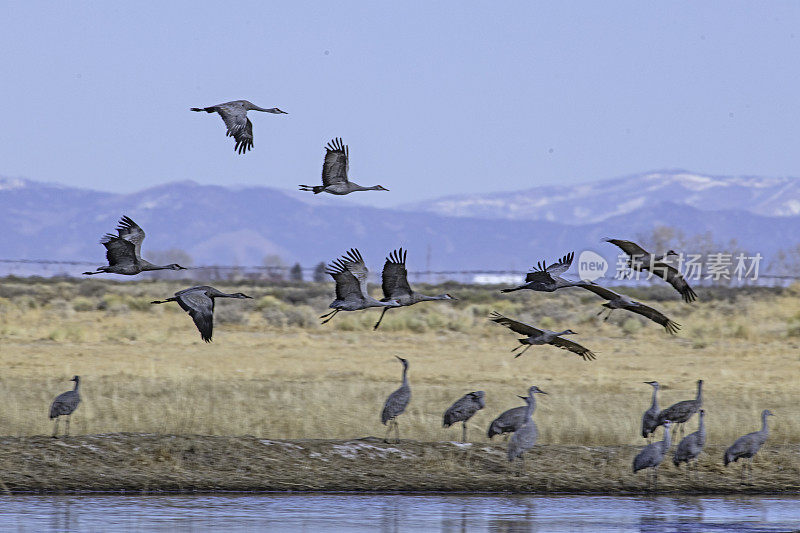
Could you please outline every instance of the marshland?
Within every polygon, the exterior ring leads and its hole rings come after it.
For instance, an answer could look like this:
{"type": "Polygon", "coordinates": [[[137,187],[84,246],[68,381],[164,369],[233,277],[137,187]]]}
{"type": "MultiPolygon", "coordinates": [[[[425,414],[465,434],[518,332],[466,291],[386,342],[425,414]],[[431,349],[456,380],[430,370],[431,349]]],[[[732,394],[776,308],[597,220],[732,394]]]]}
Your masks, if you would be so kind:
{"type": "MultiPolygon", "coordinates": [[[[485,429],[497,414],[522,402],[516,397],[534,383],[549,394],[539,398],[535,418],[541,435],[528,463],[528,472],[568,471],[572,446],[613,450],[613,462],[593,474],[630,488],[643,486],[644,476],[630,474],[630,461],[644,441],[639,434],[640,415],[649,406],[651,389],[643,381],[659,380],[661,407],[694,397],[696,379],[705,379],[704,406],[707,411],[708,445],[699,465],[716,473],[707,480],[717,491],[726,484],[737,491],[739,466],[721,468],[721,451],[740,435],[758,429],[761,409],[774,411],[769,441],[756,460],[756,478],[768,483],[765,490],[799,490],[789,479],[800,479],[800,407],[797,402],[797,377],[800,373],[800,285],[783,288],[700,288],[701,305],[685,305],[662,287],[618,289],[660,308],[683,327],[676,337],[638,316],[616,310],[607,322],[597,317],[602,300],[578,288],[547,294],[525,291],[501,296],[497,287],[448,284],[420,288],[428,293],[449,292],[459,300],[390,310],[377,332],[371,329],[380,312],[341,313],[330,324],[318,325],[332,293],[330,284],[241,282],[214,283],[222,291],[248,293],[253,300],[221,301],[216,306],[214,342],[204,344],[188,316],[175,305],[152,306],[149,301],[168,296],[190,282],[153,280],[134,283],[92,279],[4,278],[0,283],[0,392],[3,398],[0,425],[16,447],[32,446],[53,430],[46,410],[55,395],[69,388],[72,375],[81,375],[83,402],[72,418],[72,440],[105,434],[197,436],[319,442],[384,437],[379,417],[384,398],[399,385],[401,369],[394,355],[409,359],[412,398],[408,411],[399,417],[401,443],[395,447],[429,445],[433,470],[451,467],[476,480],[481,476],[457,458],[463,449],[452,445],[451,460],[438,465],[441,442],[460,440],[460,427],[442,429],[441,414],[455,399],[472,390],[486,390],[486,406],[469,421],[468,441],[502,451],[501,439],[488,440],[485,429]],[[551,346],[535,346],[519,359],[510,354],[518,336],[486,319],[493,310],[549,329],[574,329],[577,340],[598,354],[592,362],[551,346]]],[[[562,477],[536,481],[554,490],[569,490],[562,477]]],[[[681,483],[671,464],[662,466],[662,481],[681,483]]],[[[696,428],[696,417],[686,425],[689,432],[696,428]]]]}

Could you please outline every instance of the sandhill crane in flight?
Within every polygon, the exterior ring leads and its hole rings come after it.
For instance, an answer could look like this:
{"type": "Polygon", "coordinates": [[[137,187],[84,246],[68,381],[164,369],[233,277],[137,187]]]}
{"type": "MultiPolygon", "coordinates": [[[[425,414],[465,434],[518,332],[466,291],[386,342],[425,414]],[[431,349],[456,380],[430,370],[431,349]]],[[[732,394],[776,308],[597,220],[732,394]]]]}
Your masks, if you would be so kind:
{"type": "Polygon", "coordinates": [[[327,144],[322,173],[322,186],[299,185],[299,189],[303,191],[312,191],[315,195],[324,192],[336,195],[344,195],[358,191],[376,190],[387,191],[389,190],[379,185],[364,187],[348,180],[349,162],[349,149],[347,145],[343,145],[341,138],[336,138],[327,144]]]}
{"type": "Polygon", "coordinates": [[[247,112],[251,110],[271,113],[274,114],[289,114],[277,108],[262,108],[246,100],[237,100],[204,108],[190,108],[191,111],[200,112],[204,111],[208,113],[218,113],[227,127],[226,136],[232,136],[235,140],[235,149],[239,154],[243,154],[253,147],[253,127],[252,123],[247,116],[247,112]]]}
{"type": "MultiPolygon", "coordinates": [[[[456,300],[449,294],[443,294],[435,296],[429,296],[418,293],[412,290],[408,282],[406,264],[407,252],[401,248],[391,252],[387,258],[382,271],[382,288],[384,296],[380,301],[385,302],[394,300],[399,302],[401,306],[410,306],[423,301],[456,300]]],[[[385,307],[373,329],[377,329],[389,307],[385,307]]]]}
{"type": "Polygon", "coordinates": [[[212,340],[213,326],[213,315],[215,300],[217,298],[225,298],[248,299],[253,298],[242,293],[236,293],[230,294],[224,293],[210,286],[196,286],[176,292],[174,296],[162,301],[152,301],[151,304],[161,304],[169,302],[177,302],[181,308],[191,316],[203,340],[208,343],[212,340]]]}
{"type": "MultiPolygon", "coordinates": [[[[674,335],[681,328],[680,324],[673,321],[660,312],[653,308],[632,299],[626,295],[619,294],[607,288],[598,285],[592,282],[583,282],[580,286],[590,291],[607,300],[602,306],[609,310],[608,315],[603,319],[607,321],[614,309],[624,309],[631,312],[642,315],[664,327],[667,332],[674,335]]],[[[597,314],[602,314],[604,310],[597,314]]]]}
{"type": "Polygon", "coordinates": [[[543,292],[552,292],[558,289],[568,287],[581,286],[585,282],[579,281],[574,282],[562,278],[561,275],[569,269],[574,259],[574,252],[570,252],[558,261],[548,266],[544,261],[540,261],[527,273],[524,284],[517,287],[511,288],[501,289],[501,292],[506,293],[526,289],[543,292]]]}
{"type": "Polygon", "coordinates": [[[99,241],[106,247],[107,266],[98,267],[96,271],[82,273],[86,275],[91,275],[103,273],[111,273],[125,275],[135,275],[145,271],[166,270],[181,270],[186,269],[178,264],[172,264],[160,266],[151,263],[141,258],[141,246],[146,234],[130,217],[123,216],[120,220],[116,229],[118,236],[108,233],[99,241]]]}
{"type": "Polygon", "coordinates": [[[357,249],[351,249],[347,254],[329,264],[326,271],[336,282],[336,299],[328,306],[334,310],[319,317],[324,319],[322,325],[328,322],[340,311],[353,311],[365,309],[372,307],[397,307],[401,305],[397,300],[392,299],[385,301],[379,301],[369,295],[367,287],[368,270],[360,253],[357,249]]]}
{"type": "Polygon", "coordinates": [[[616,239],[604,239],[608,242],[617,246],[628,255],[628,266],[632,269],[638,271],[649,271],[654,275],[663,279],[673,286],[681,295],[684,301],[691,304],[698,297],[681,274],[678,269],[670,264],[669,256],[679,256],[673,249],[661,256],[657,256],[648,252],[637,244],[631,241],[616,239]]]}
{"type": "Polygon", "coordinates": [[[447,428],[457,422],[462,422],[462,442],[466,442],[467,430],[467,421],[479,410],[485,407],[485,391],[475,391],[467,394],[461,397],[446,410],[443,416],[443,427],[447,428]]]}
{"type": "Polygon", "coordinates": [[[586,361],[594,360],[597,356],[588,349],[572,341],[562,338],[562,335],[573,334],[577,334],[569,329],[559,332],[536,328],[527,324],[508,318],[496,312],[491,312],[489,319],[506,327],[515,332],[526,336],[526,338],[519,339],[520,345],[512,350],[513,352],[525,346],[522,351],[514,356],[518,357],[526,352],[531,346],[549,344],[576,354],[580,356],[586,361]]]}

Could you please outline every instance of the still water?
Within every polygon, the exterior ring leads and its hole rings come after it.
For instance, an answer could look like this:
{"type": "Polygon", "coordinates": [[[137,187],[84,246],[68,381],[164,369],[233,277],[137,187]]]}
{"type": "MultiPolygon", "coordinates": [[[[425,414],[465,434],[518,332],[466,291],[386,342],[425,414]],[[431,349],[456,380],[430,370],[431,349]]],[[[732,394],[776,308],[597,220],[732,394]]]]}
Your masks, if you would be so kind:
{"type": "Polygon", "coordinates": [[[308,494],[300,495],[106,496],[0,496],[0,531],[181,531],[380,531],[496,531],[501,532],[614,531],[767,532],[800,531],[800,498],[759,497],[651,497],[451,495],[375,495],[308,494]]]}

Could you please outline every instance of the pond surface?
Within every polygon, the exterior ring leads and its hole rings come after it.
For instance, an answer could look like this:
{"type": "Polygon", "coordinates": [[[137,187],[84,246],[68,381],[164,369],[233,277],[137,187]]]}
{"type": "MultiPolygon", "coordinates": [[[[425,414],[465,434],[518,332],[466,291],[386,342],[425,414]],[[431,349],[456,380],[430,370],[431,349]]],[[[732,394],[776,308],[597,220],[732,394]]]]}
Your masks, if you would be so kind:
{"type": "Polygon", "coordinates": [[[644,497],[477,495],[368,495],[348,494],[149,496],[0,496],[0,531],[191,531],[217,530],[227,531],[439,531],[443,532],[482,531],[514,532],[601,531],[706,531],[769,532],[800,531],[800,499],[764,496],[732,497],[644,497]]]}

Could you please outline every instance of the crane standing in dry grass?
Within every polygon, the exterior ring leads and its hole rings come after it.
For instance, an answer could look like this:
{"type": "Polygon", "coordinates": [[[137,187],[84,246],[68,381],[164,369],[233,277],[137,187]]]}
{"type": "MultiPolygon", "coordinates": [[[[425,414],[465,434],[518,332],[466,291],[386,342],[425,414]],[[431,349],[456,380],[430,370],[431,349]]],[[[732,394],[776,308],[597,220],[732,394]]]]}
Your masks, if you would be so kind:
{"type": "Polygon", "coordinates": [[[445,412],[443,416],[443,427],[447,428],[457,422],[462,422],[462,442],[466,442],[467,432],[467,421],[479,410],[485,407],[485,391],[475,391],[465,395],[452,404],[445,412]]]}
{"type": "Polygon", "coordinates": [[[403,367],[401,386],[389,395],[384,405],[381,415],[381,421],[383,425],[387,425],[387,432],[384,441],[389,443],[389,436],[393,426],[396,433],[396,442],[400,441],[399,432],[399,425],[395,418],[403,413],[410,402],[411,396],[411,392],[407,374],[409,364],[407,360],[401,357],[395,356],[401,363],[403,367]]]}
{"type": "Polygon", "coordinates": [[[70,380],[75,383],[73,390],[68,391],[58,395],[53,401],[50,407],[49,414],[49,419],[55,419],[54,429],[52,437],[57,438],[59,417],[66,416],[66,421],[65,436],[69,436],[70,421],[71,415],[77,408],[81,400],[79,392],[80,381],[80,377],[76,375],[70,380]]]}

